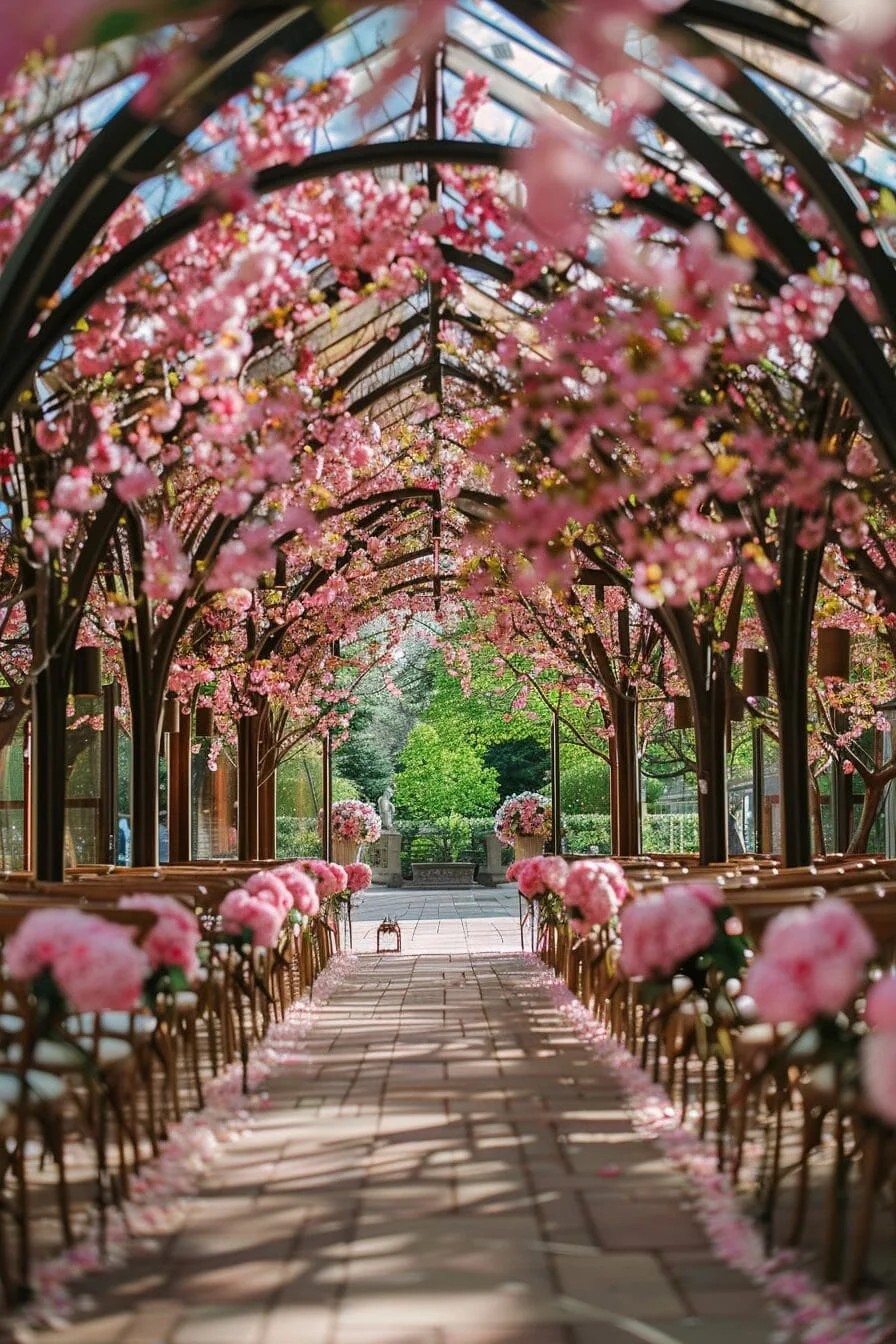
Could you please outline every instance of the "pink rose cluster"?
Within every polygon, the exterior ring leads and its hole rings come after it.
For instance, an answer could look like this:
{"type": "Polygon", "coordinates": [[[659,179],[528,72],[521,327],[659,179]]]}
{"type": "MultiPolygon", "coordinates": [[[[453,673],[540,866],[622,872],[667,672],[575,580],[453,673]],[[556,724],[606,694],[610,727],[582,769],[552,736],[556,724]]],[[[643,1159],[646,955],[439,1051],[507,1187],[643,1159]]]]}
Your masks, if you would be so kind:
{"type": "Polygon", "coordinates": [[[381,823],[378,813],[370,804],[357,800],[346,800],[335,803],[331,810],[331,830],[334,838],[358,844],[375,842],[381,835],[381,823]]]}
{"type": "Polygon", "coordinates": [[[119,897],[119,908],[145,910],[156,914],[156,923],[143,942],[143,949],[147,955],[154,971],[163,971],[178,968],[192,981],[198,972],[197,948],[202,935],[196,915],[173,897],[149,893],[135,893],[119,897]]]}
{"type": "Polygon", "coordinates": [[[709,883],[694,882],[669,885],[659,891],[638,897],[626,904],[620,919],[622,945],[621,968],[627,976],[647,979],[668,978],[689,958],[705,949],[714,941],[718,928],[716,912],[723,904],[719,887],[709,883]]]}
{"type": "Polygon", "coordinates": [[[513,862],[507,870],[507,880],[516,881],[520,892],[526,900],[540,899],[551,893],[560,895],[565,885],[569,869],[565,860],[559,856],[537,856],[527,859],[519,859],[513,862]]]}
{"type": "Polygon", "coordinates": [[[322,902],[347,891],[349,879],[345,868],[338,864],[319,859],[308,858],[296,860],[295,865],[310,878],[315,885],[319,901],[322,902]]]}
{"type": "Polygon", "coordinates": [[[874,940],[866,924],[846,900],[828,896],[810,906],[782,912],[770,921],[763,936],[761,951],[750,967],[746,987],[762,1019],[773,1024],[791,1023],[797,1027],[805,1027],[818,1015],[832,1016],[849,1004],[863,984],[868,963],[875,951],[874,940]]]}
{"type": "Polygon", "coordinates": [[[8,972],[15,980],[32,981],[44,972],[49,972],[71,1009],[77,1012],[131,1011],[137,1008],[152,968],[149,957],[134,941],[134,930],[75,909],[41,909],[28,914],[6,943],[4,957],[8,972]]]}
{"type": "Polygon", "coordinates": [[[547,837],[551,833],[552,823],[552,811],[550,801],[543,795],[528,791],[515,795],[511,795],[501,804],[495,817],[494,828],[495,832],[504,843],[511,844],[517,836],[547,837]]]}
{"type": "Polygon", "coordinates": [[[867,998],[865,1020],[871,1031],[863,1038],[860,1048],[861,1083],[870,1109],[889,1125],[896,1126],[896,974],[891,973],[870,987],[867,998]]]}
{"type": "Polygon", "coordinates": [[[252,946],[273,948],[277,944],[285,921],[292,909],[309,916],[318,913],[320,901],[315,884],[298,862],[273,869],[259,871],[250,877],[243,888],[228,892],[219,908],[225,933],[238,934],[245,930],[250,931],[252,946]]]}
{"type": "Polygon", "coordinates": [[[575,860],[569,867],[567,879],[561,895],[567,908],[569,925],[577,933],[585,937],[593,928],[606,926],[617,912],[628,894],[628,887],[622,868],[616,863],[599,859],[575,860]]]}
{"type": "Polygon", "coordinates": [[[364,890],[372,884],[372,870],[366,863],[357,862],[346,865],[345,870],[347,878],[347,890],[353,894],[364,890]]]}

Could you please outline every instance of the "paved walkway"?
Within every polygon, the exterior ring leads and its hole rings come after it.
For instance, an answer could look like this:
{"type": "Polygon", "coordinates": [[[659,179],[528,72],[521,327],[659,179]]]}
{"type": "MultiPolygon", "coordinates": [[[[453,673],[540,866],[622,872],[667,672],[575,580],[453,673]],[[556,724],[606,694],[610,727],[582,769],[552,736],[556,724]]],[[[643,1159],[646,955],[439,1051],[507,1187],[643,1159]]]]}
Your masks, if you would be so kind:
{"type": "MultiPolygon", "coordinates": [[[[515,886],[504,885],[496,888],[471,887],[467,889],[422,891],[408,886],[396,891],[372,888],[353,900],[352,925],[354,951],[376,952],[376,927],[386,917],[397,919],[401,926],[403,953],[437,952],[441,954],[459,952],[518,951],[521,946],[519,895],[515,886]]],[[[526,947],[530,940],[528,924],[525,931],[526,947]]]]}
{"type": "MultiPolygon", "coordinates": [[[[88,1285],[96,1306],[77,1323],[53,1335],[56,1344],[625,1344],[635,1338],[650,1344],[759,1344],[772,1334],[757,1291],[715,1260],[687,1206],[682,1182],[651,1144],[635,1137],[613,1083],[595,1065],[532,979],[530,966],[517,954],[430,952],[424,955],[367,956],[322,1011],[308,1043],[309,1061],[270,1079],[271,1108],[256,1115],[244,1137],[221,1154],[179,1231],[124,1269],[107,1272],[88,1285]]],[[[429,925],[427,897],[408,907],[429,925]]]]}

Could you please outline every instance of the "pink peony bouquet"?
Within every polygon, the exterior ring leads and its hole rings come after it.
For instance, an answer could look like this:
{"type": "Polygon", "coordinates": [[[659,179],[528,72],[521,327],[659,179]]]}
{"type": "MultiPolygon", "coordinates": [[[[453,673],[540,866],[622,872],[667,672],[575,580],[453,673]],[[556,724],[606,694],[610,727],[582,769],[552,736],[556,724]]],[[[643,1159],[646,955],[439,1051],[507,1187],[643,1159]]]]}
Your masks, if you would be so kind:
{"type": "Polygon", "coordinates": [[[331,810],[331,833],[334,838],[356,844],[371,843],[379,839],[381,832],[381,819],[373,806],[359,800],[346,800],[335,803],[331,810]]]}
{"type": "MultiPolygon", "coordinates": [[[[576,860],[569,865],[567,878],[561,895],[566,906],[570,927],[581,936],[587,936],[593,928],[606,927],[617,912],[620,904],[619,892],[625,884],[623,875],[621,883],[618,876],[612,873],[605,861],[598,859],[576,860]]],[[[618,865],[613,864],[613,868],[622,872],[618,865]]]]}
{"type": "Polygon", "coordinates": [[[507,870],[507,879],[517,883],[520,892],[526,900],[543,899],[551,895],[561,896],[567,878],[568,866],[565,860],[559,856],[537,856],[532,858],[515,860],[507,870]]]}
{"type": "Polygon", "coordinates": [[[294,899],[290,888],[274,870],[262,870],[249,877],[244,885],[247,892],[254,897],[269,904],[280,912],[281,919],[285,919],[288,914],[294,907],[294,899]]]}
{"type": "Polygon", "coordinates": [[[740,923],[725,904],[719,886],[710,882],[669,884],[660,891],[636,897],[625,904],[620,917],[622,948],[620,967],[626,976],[652,981],[669,981],[675,973],[685,974],[699,989],[705,987],[709,975],[714,972],[724,980],[735,978],[741,974],[747,959],[747,944],[740,923]]]}
{"type": "Polygon", "coordinates": [[[788,1023],[801,1029],[818,1017],[833,1017],[852,1002],[864,982],[868,963],[875,951],[875,942],[866,924],[847,901],[829,896],[811,906],[785,911],[771,920],[764,933],[761,950],[749,970],[746,987],[761,1018],[774,1025],[788,1023]]]}
{"type": "Polygon", "coordinates": [[[552,829],[552,808],[549,800],[543,795],[532,792],[523,792],[516,795],[511,795],[501,804],[495,817],[494,826],[495,832],[504,843],[511,845],[518,836],[549,837],[552,829]]]}
{"type": "Polygon", "coordinates": [[[281,907],[272,901],[251,893],[248,889],[238,888],[227,893],[219,907],[224,933],[255,947],[272,948],[278,944],[285,917],[281,907]]]}
{"type": "Polygon", "coordinates": [[[861,1041],[859,1053],[861,1082],[868,1108],[889,1126],[896,1126],[896,974],[891,973],[876,983],[868,992],[864,1022],[872,1029],[861,1041]]]}
{"type": "Polygon", "coordinates": [[[296,866],[314,882],[320,902],[345,894],[348,889],[348,877],[345,869],[341,865],[320,859],[309,858],[296,860],[296,866]]]}
{"type": "Polygon", "coordinates": [[[347,865],[345,869],[348,882],[348,891],[353,894],[363,891],[371,885],[372,879],[372,870],[366,863],[356,862],[347,865]]]}
{"type": "Polygon", "coordinates": [[[276,876],[289,892],[292,900],[292,907],[301,915],[312,917],[319,913],[320,903],[315,882],[302,869],[298,863],[292,863],[271,870],[272,875],[276,876]]]}
{"type": "Polygon", "coordinates": [[[152,968],[149,956],[134,941],[134,930],[75,909],[41,909],[28,914],[5,944],[4,957],[8,973],[13,979],[30,982],[38,1000],[53,1001],[54,1012],[64,1015],[66,1008],[78,1012],[132,1011],[137,1009],[152,968]]]}
{"type": "Polygon", "coordinates": [[[144,941],[142,946],[150,961],[153,970],[158,976],[173,977],[182,983],[170,987],[185,988],[197,975],[199,968],[197,950],[201,935],[198,919],[194,913],[173,897],[149,893],[135,893],[121,896],[118,902],[120,908],[150,911],[156,915],[156,922],[144,941]]]}

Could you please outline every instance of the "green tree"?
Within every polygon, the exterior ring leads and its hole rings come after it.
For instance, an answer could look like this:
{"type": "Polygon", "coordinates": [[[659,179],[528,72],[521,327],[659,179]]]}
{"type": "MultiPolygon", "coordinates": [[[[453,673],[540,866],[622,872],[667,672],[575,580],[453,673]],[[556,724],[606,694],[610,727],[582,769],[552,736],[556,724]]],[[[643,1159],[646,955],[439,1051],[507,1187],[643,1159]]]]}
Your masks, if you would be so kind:
{"type": "Polygon", "coordinates": [[[496,770],[484,764],[478,751],[471,743],[455,735],[442,736],[431,723],[421,722],[412,729],[398,763],[395,803],[398,814],[414,819],[433,821],[454,813],[467,817],[488,815],[496,809],[498,798],[498,779],[496,770]]]}
{"type": "Polygon", "coordinates": [[[495,742],[487,747],[484,754],[484,763],[497,771],[500,796],[503,798],[526,790],[539,791],[543,789],[550,770],[550,751],[544,743],[534,736],[529,736],[495,742]]]}

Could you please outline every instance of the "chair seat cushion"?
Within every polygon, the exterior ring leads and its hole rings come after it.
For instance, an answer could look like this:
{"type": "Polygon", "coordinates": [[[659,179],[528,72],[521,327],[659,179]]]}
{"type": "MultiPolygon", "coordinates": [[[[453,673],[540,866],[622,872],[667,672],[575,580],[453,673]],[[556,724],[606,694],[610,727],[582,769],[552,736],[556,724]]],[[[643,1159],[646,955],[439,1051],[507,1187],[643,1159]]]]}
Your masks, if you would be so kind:
{"type": "MultiPolygon", "coordinates": [[[[65,1091],[65,1082],[59,1077],[39,1070],[29,1070],[26,1074],[26,1095],[43,1102],[54,1102],[61,1099],[65,1091]]],[[[22,1081],[18,1075],[0,1071],[0,1103],[13,1107],[19,1103],[22,1093],[22,1081]]]]}
{"type": "MultiPolygon", "coordinates": [[[[147,1038],[152,1035],[157,1026],[157,1019],[153,1014],[145,1013],[131,1014],[121,1011],[99,1013],[99,1031],[103,1036],[122,1037],[133,1037],[138,1040],[147,1038]]],[[[75,1035],[89,1035],[97,1030],[97,1014],[92,1012],[71,1015],[65,1022],[66,1030],[75,1035]]]]}

